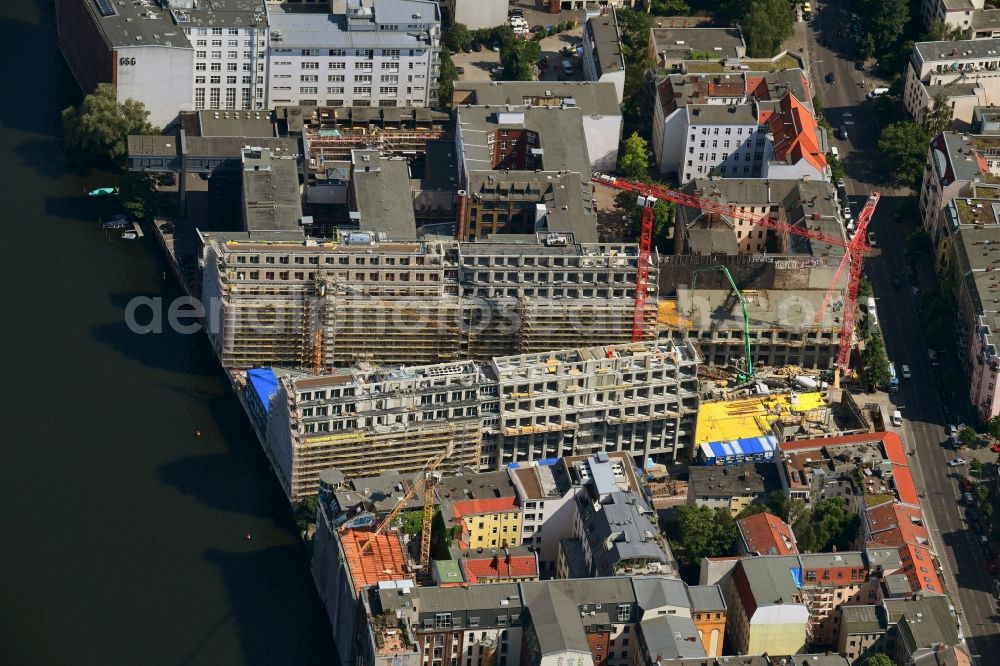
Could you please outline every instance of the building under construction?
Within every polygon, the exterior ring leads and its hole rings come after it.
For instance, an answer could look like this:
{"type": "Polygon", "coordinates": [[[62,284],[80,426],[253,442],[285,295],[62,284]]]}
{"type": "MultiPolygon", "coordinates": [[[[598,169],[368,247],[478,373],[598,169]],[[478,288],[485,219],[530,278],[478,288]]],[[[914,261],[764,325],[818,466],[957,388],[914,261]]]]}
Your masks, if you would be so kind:
{"type": "Polygon", "coordinates": [[[494,357],[487,365],[468,362],[376,369],[360,367],[319,376],[282,376],[273,397],[263,397],[269,404],[266,445],[282,485],[292,501],[316,493],[320,471],[333,466],[349,478],[391,469],[403,473],[416,472],[454,441],[454,449],[441,466],[447,472],[466,466],[481,470],[501,470],[507,465],[602,451],[624,451],[639,461],[654,457],[669,462],[686,458],[693,448],[698,399],[698,352],[691,343],[666,342],[595,346],[529,355],[494,357]]]}
{"type": "MultiPolygon", "coordinates": [[[[257,240],[253,234],[202,234],[202,293],[209,336],[225,367],[276,366],[320,371],[364,361],[376,364],[425,364],[559,349],[587,344],[609,344],[631,342],[638,253],[636,244],[577,244],[571,234],[545,234],[486,242],[379,242],[374,233],[352,233],[335,242],[317,242],[290,234],[288,240],[257,240]]],[[[657,297],[656,256],[650,268],[646,339],[653,339],[657,297]]]]}

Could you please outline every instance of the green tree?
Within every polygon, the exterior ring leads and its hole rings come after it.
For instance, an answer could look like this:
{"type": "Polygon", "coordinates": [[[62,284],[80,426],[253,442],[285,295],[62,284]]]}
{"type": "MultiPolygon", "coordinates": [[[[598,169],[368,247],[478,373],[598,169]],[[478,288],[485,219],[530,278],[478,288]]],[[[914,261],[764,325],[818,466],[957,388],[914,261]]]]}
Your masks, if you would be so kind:
{"type": "Polygon", "coordinates": [[[834,182],[845,177],[845,172],[843,164],[839,158],[831,153],[826,156],[828,165],[830,166],[831,174],[831,178],[834,182]]]}
{"type": "Polygon", "coordinates": [[[764,512],[770,513],[787,522],[789,519],[790,510],[792,506],[792,501],[780,490],[776,490],[769,493],[760,501],[751,504],[737,516],[737,519],[764,512]]]}
{"type": "Polygon", "coordinates": [[[860,523],[859,515],[848,510],[844,498],[839,497],[820,500],[811,511],[805,515],[793,526],[800,549],[805,552],[829,552],[835,547],[841,551],[852,548],[859,535],[860,523]]]}
{"type": "Polygon", "coordinates": [[[734,551],[737,535],[737,529],[728,510],[724,509],[713,510],[707,507],[694,505],[683,505],[676,509],[678,519],[677,532],[677,545],[682,552],[686,561],[695,566],[699,566],[703,557],[715,557],[731,555],[734,551]]]}
{"type": "Polygon", "coordinates": [[[994,511],[992,503],[984,503],[980,508],[982,514],[985,521],[988,523],[991,518],[994,511]]]}
{"type": "Polygon", "coordinates": [[[652,0],[650,4],[650,11],[653,15],[662,16],[676,16],[689,15],[692,9],[685,0],[652,0]]]}
{"type": "Polygon", "coordinates": [[[1000,439],[1000,414],[990,419],[986,424],[986,428],[989,433],[995,438],[1000,439]]]}
{"type": "Polygon", "coordinates": [[[442,47],[440,54],[440,69],[438,89],[439,91],[439,104],[442,106],[450,106],[453,97],[454,89],[454,83],[458,76],[457,71],[452,59],[450,50],[446,47],[442,47]]]}
{"type": "Polygon", "coordinates": [[[894,50],[903,36],[910,18],[908,0],[863,0],[860,13],[867,19],[865,23],[875,43],[883,53],[894,50]]]}
{"type": "Polygon", "coordinates": [[[79,107],[68,107],[61,112],[66,145],[69,149],[77,152],[105,157],[113,161],[121,160],[127,153],[127,139],[128,135],[155,134],[160,131],[148,122],[149,113],[141,102],[129,99],[119,103],[113,85],[101,82],[94,92],[86,96],[79,107]]]}
{"type": "Polygon", "coordinates": [[[970,472],[979,475],[982,470],[982,463],[978,459],[973,458],[969,463],[970,472]]]}
{"type": "Polygon", "coordinates": [[[877,653],[863,660],[861,666],[895,666],[895,662],[883,653],[877,653]]]}
{"type": "Polygon", "coordinates": [[[314,496],[310,496],[301,500],[295,505],[294,512],[295,522],[300,533],[307,532],[309,528],[316,520],[318,505],[318,499],[314,496]]]}
{"type": "Polygon", "coordinates": [[[152,176],[148,174],[139,172],[127,172],[120,181],[119,200],[131,216],[140,220],[149,220],[156,214],[156,193],[152,176]]]}
{"type": "Polygon", "coordinates": [[[868,383],[878,386],[884,386],[888,384],[889,378],[887,356],[882,338],[875,332],[866,342],[862,355],[862,360],[865,367],[865,376],[868,383]]]}
{"type": "Polygon", "coordinates": [[[647,141],[635,131],[626,141],[625,149],[620,159],[620,167],[629,179],[634,180],[640,180],[646,177],[649,166],[648,162],[647,141]]]}
{"type": "Polygon", "coordinates": [[[530,81],[536,79],[537,69],[537,63],[541,54],[539,42],[527,40],[520,40],[512,43],[502,48],[500,60],[505,80],[514,81],[530,81]]]}
{"type": "Polygon", "coordinates": [[[788,0],[752,0],[748,10],[739,20],[747,45],[747,54],[751,57],[772,57],[781,51],[782,43],[791,36],[795,20],[795,14],[788,0]]]}
{"type": "Polygon", "coordinates": [[[973,428],[966,426],[959,431],[959,438],[963,446],[971,447],[976,444],[978,437],[976,432],[973,428]]]}
{"type": "Polygon", "coordinates": [[[947,99],[944,95],[938,93],[933,99],[932,103],[925,114],[924,125],[927,130],[930,137],[934,137],[941,132],[951,129],[952,125],[952,110],[947,99]]]}
{"type": "Polygon", "coordinates": [[[984,506],[989,496],[989,490],[987,484],[978,484],[975,489],[975,493],[974,493],[976,500],[980,504],[984,506]]]}
{"type": "Polygon", "coordinates": [[[472,34],[464,24],[460,23],[455,23],[443,34],[441,42],[453,52],[458,52],[470,48],[473,40],[472,34]]]}
{"type": "Polygon", "coordinates": [[[871,282],[866,278],[861,278],[859,282],[858,289],[858,294],[859,298],[867,298],[873,295],[873,288],[871,282]]]}
{"type": "Polygon", "coordinates": [[[949,26],[940,20],[934,20],[920,40],[921,41],[952,41],[964,39],[965,31],[961,26],[949,26]]]}
{"type": "Polygon", "coordinates": [[[910,257],[915,259],[930,254],[931,249],[930,244],[930,237],[922,227],[917,227],[907,238],[905,242],[905,251],[910,257]]]}
{"type": "Polygon", "coordinates": [[[925,127],[913,121],[901,121],[889,125],[882,130],[877,143],[887,169],[897,183],[903,183],[910,186],[916,186],[924,168],[930,137],[925,127]]]}
{"type": "Polygon", "coordinates": [[[874,38],[871,33],[867,33],[863,42],[858,46],[858,58],[862,61],[866,61],[875,56],[875,45],[874,38]]]}

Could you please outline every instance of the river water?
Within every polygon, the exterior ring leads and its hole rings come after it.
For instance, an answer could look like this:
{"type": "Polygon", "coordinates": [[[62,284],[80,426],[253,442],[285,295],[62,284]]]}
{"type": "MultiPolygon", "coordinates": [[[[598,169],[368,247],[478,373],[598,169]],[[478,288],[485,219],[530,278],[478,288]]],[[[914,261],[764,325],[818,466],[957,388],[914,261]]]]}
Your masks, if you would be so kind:
{"type": "Polygon", "coordinates": [[[6,95],[0,110],[0,161],[2,165],[0,259],[3,298],[0,457],[0,664],[311,664],[335,660],[330,628],[309,576],[307,556],[297,540],[286,502],[203,335],[133,335],[123,324],[124,305],[134,296],[179,296],[153,240],[129,241],[104,236],[84,190],[109,184],[110,174],[73,166],[62,158],[59,111],[80,97],[56,47],[53,0],[7,0],[0,3],[0,75],[6,95]]]}

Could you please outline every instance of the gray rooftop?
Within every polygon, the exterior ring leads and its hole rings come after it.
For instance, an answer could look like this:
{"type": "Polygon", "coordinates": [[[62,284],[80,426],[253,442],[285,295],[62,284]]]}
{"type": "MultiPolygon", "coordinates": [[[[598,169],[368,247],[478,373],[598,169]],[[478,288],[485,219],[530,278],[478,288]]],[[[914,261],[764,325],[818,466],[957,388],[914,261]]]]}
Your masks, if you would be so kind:
{"type": "Polygon", "coordinates": [[[143,46],[162,46],[189,49],[193,48],[184,33],[184,27],[251,27],[257,24],[257,16],[264,16],[264,0],[214,0],[198,3],[198,9],[164,9],[153,3],[141,4],[133,2],[108,2],[114,13],[108,16],[103,16],[95,0],[73,0],[83,5],[108,44],[115,49],[143,46]]]}
{"type": "Polygon", "coordinates": [[[288,10],[274,3],[268,3],[268,18],[272,48],[300,48],[305,47],[334,48],[429,48],[430,40],[425,31],[439,24],[440,16],[437,3],[425,0],[365,0],[339,0],[332,9],[335,13],[288,10]],[[393,26],[398,29],[383,29],[382,26],[393,26]]]}
{"type": "MultiPolygon", "coordinates": [[[[347,481],[348,487],[334,492],[342,509],[346,510],[361,505],[370,506],[372,511],[377,514],[391,511],[398,503],[418,475],[413,473],[405,474],[390,470],[376,476],[356,478],[347,481]]],[[[405,509],[413,509],[422,507],[422,498],[414,496],[406,504],[405,509]]]]}
{"type": "Polygon", "coordinates": [[[199,133],[203,137],[232,137],[255,138],[269,138],[275,136],[275,130],[270,111],[263,110],[256,111],[212,110],[197,111],[199,133]]]}
{"type": "Polygon", "coordinates": [[[682,608],[689,608],[691,603],[688,596],[687,586],[683,581],[665,576],[644,576],[632,578],[632,584],[637,603],[641,609],[646,610],[667,606],[674,606],[682,608]]]}
{"type": "Polygon", "coordinates": [[[817,569],[846,567],[859,568],[864,568],[865,564],[864,559],[861,553],[856,551],[832,553],[816,553],[800,554],[799,559],[803,569],[817,569]]]}
{"type": "Polygon", "coordinates": [[[723,596],[721,587],[717,585],[703,585],[693,586],[688,586],[687,590],[691,605],[691,610],[697,612],[720,611],[725,611],[727,607],[723,596]]]}
{"type": "Polygon", "coordinates": [[[503,609],[516,612],[521,606],[520,591],[517,584],[509,583],[499,583],[495,584],[473,585],[465,587],[421,587],[413,593],[418,599],[418,610],[421,614],[428,613],[454,611],[468,611],[494,609],[503,609]]]}
{"type": "Polygon", "coordinates": [[[452,106],[459,106],[464,104],[497,106],[502,105],[557,106],[563,105],[579,107],[584,115],[621,115],[614,88],[614,84],[606,82],[552,81],[525,81],[484,82],[456,81],[452,106]]]}
{"type": "Polygon", "coordinates": [[[494,169],[487,135],[496,131],[511,130],[527,130],[537,134],[538,144],[542,152],[540,168],[544,171],[569,171],[590,176],[590,164],[582,123],[583,111],[578,108],[554,108],[507,105],[487,105],[458,108],[457,120],[462,137],[463,160],[467,171],[494,169]]]}
{"type": "Polygon", "coordinates": [[[457,153],[454,141],[442,139],[427,141],[426,148],[423,177],[420,183],[421,190],[442,190],[457,191],[461,188],[457,164],[457,153]]]}
{"type": "Polygon", "coordinates": [[[578,605],[564,591],[562,587],[545,583],[538,585],[521,585],[522,595],[535,631],[539,652],[542,657],[569,651],[590,654],[590,648],[581,622],[577,621],[578,605]]]}
{"type": "Polygon", "coordinates": [[[702,657],[696,658],[661,659],[656,662],[659,666],[773,666],[773,663],[769,657],[764,655],[758,655],[754,656],[724,656],[709,658],[702,657]]]}
{"type": "Polygon", "coordinates": [[[761,556],[741,559],[735,571],[734,575],[742,569],[749,587],[749,591],[758,606],[768,605],[776,600],[781,599],[783,603],[795,603],[798,593],[798,589],[792,576],[792,569],[798,568],[799,564],[798,556],[794,555],[786,556],[761,556]]]}
{"type": "Polygon", "coordinates": [[[711,125],[715,124],[732,125],[758,125],[758,114],[757,105],[749,104],[723,105],[719,104],[687,104],[687,121],[689,125],[711,125]]]}
{"type": "Polygon", "coordinates": [[[361,231],[383,232],[388,240],[416,240],[416,224],[410,187],[410,175],[407,160],[400,158],[380,158],[378,150],[352,150],[352,185],[356,210],[360,215],[360,227],[361,231]]]}
{"type": "MultiPolygon", "coordinates": [[[[232,136],[202,137],[186,136],[187,155],[192,156],[214,156],[224,158],[239,158],[248,141],[244,138],[232,136]]],[[[160,136],[130,135],[127,142],[129,157],[160,157],[169,158],[180,156],[180,143],[177,136],[166,135],[160,136]]],[[[268,148],[274,156],[300,156],[299,142],[297,139],[281,138],[255,138],[252,143],[257,147],[268,148]]]]}
{"type": "Polygon", "coordinates": [[[641,622],[637,629],[645,643],[648,654],[657,656],[657,659],[694,658],[707,656],[696,626],[691,618],[677,615],[653,616],[641,622]]]}
{"type": "Polygon", "coordinates": [[[243,194],[245,227],[248,232],[270,232],[279,231],[288,232],[301,231],[300,221],[302,217],[302,209],[298,178],[298,168],[295,160],[286,158],[274,159],[267,157],[260,170],[252,170],[253,165],[248,162],[243,171],[243,194]]]}
{"type": "Polygon", "coordinates": [[[890,570],[896,570],[902,566],[902,562],[900,557],[898,548],[873,546],[865,549],[865,556],[868,562],[869,568],[873,570],[880,567],[883,571],[890,570]]]}
{"type": "Polygon", "coordinates": [[[842,619],[841,631],[851,634],[874,634],[886,631],[886,618],[882,608],[874,605],[867,605],[857,606],[845,605],[841,607],[842,619]]]}
{"type": "Polygon", "coordinates": [[[974,11],[972,17],[971,24],[972,30],[996,30],[1000,29],[1000,9],[980,9],[974,11]]]}
{"type": "Polygon", "coordinates": [[[777,658],[773,659],[772,662],[785,663],[789,666],[851,666],[851,662],[846,657],[836,654],[800,654],[787,657],[787,662],[783,662],[777,658]]]}
{"type": "Polygon", "coordinates": [[[949,185],[958,181],[971,181],[980,175],[980,166],[975,154],[974,142],[969,135],[952,132],[943,132],[932,139],[930,146],[931,154],[937,174],[943,185],[949,185]]]}
{"type": "Polygon", "coordinates": [[[651,561],[668,564],[670,559],[657,538],[659,531],[650,521],[646,514],[649,510],[641,496],[635,493],[614,492],[600,502],[600,508],[585,526],[588,534],[596,535],[601,541],[594,549],[593,563],[596,575],[613,575],[620,563],[632,561],[651,561]]]}
{"type": "Polygon", "coordinates": [[[506,470],[480,473],[467,469],[463,469],[460,474],[446,476],[439,481],[436,487],[439,497],[453,501],[469,499],[486,499],[516,496],[516,490],[506,470]]]}
{"type": "Polygon", "coordinates": [[[883,577],[883,583],[887,597],[897,598],[902,597],[907,597],[911,595],[913,591],[912,585],[906,575],[902,573],[887,575],[883,577]]]}
{"type": "Polygon", "coordinates": [[[707,466],[692,466],[689,470],[689,495],[698,498],[731,497],[749,494],[762,495],[765,491],[765,481],[763,475],[759,473],[753,463],[727,467],[707,466]]]}
{"type": "Polygon", "coordinates": [[[963,40],[951,41],[919,42],[914,45],[915,53],[922,62],[947,61],[991,58],[996,59],[1000,54],[1000,39],[983,39],[979,40],[963,40]]]}
{"type": "Polygon", "coordinates": [[[592,39],[593,51],[599,76],[611,72],[622,71],[624,67],[624,57],[622,51],[616,13],[613,8],[609,13],[593,17],[587,20],[585,38],[592,39]]]}
{"type": "Polygon", "coordinates": [[[739,30],[735,28],[657,28],[651,29],[652,37],[652,45],[659,58],[665,50],[668,59],[682,59],[688,50],[717,53],[719,59],[740,58],[745,54],[745,43],[739,30]]]}
{"type": "Polygon", "coordinates": [[[958,622],[950,601],[946,595],[931,595],[915,599],[886,599],[884,603],[890,624],[898,624],[901,639],[909,645],[911,650],[930,647],[937,644],[946,645],[953,645],[959,642],[958,622]]]}

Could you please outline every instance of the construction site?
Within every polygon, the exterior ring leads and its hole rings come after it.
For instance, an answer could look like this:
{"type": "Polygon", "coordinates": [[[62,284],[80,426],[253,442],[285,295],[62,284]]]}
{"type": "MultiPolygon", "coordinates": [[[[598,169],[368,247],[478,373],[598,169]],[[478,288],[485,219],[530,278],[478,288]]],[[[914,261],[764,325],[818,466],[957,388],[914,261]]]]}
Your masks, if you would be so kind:
{"type": "MultiPolygon", "coordinates": [[[[335,241],[319,242],[299,238],[256,240],[248,234],[206,234],[202,235],[202,297],[210,308],[209,335],[224,366],[236,368],[275,366],[322,371],[361,362],[383,365],[441,362],[467,358],[484,361],[494,356],[565,348],[585,344],[618,344],[634,340],[635,306],[639,248],[632,244],[576,244],[571,234],[545,234],[493,242],[383,242],[366,233],[351,233],[335,241]]],[[[653,339],[656,308],[655,263],[647,263],[649,301],[643,300],[644,324],[640,339],[653,339]]]]}
{"type": "Polygon", "coordinates": [[[494,358],[483,364],[469,362],[386,368],[357,367],[316,376],[301,374],[276,376],[276,393],[255,398],[269,407],[265,446],[287,495],[294,501],[316,493],[321,471],[333,466],[349,478],[390,470],[410,472],[420,469],[427,459],[451,447],[449,456],[441,465],[443,472],[468,467],[482,471],[502,469],[508,465],[601,451],[623,451],[636,458],[659,458],[671,463],[685,461],[693,446],[699,393],[697,349],[691,344],[636,343],[494,358]]]}

